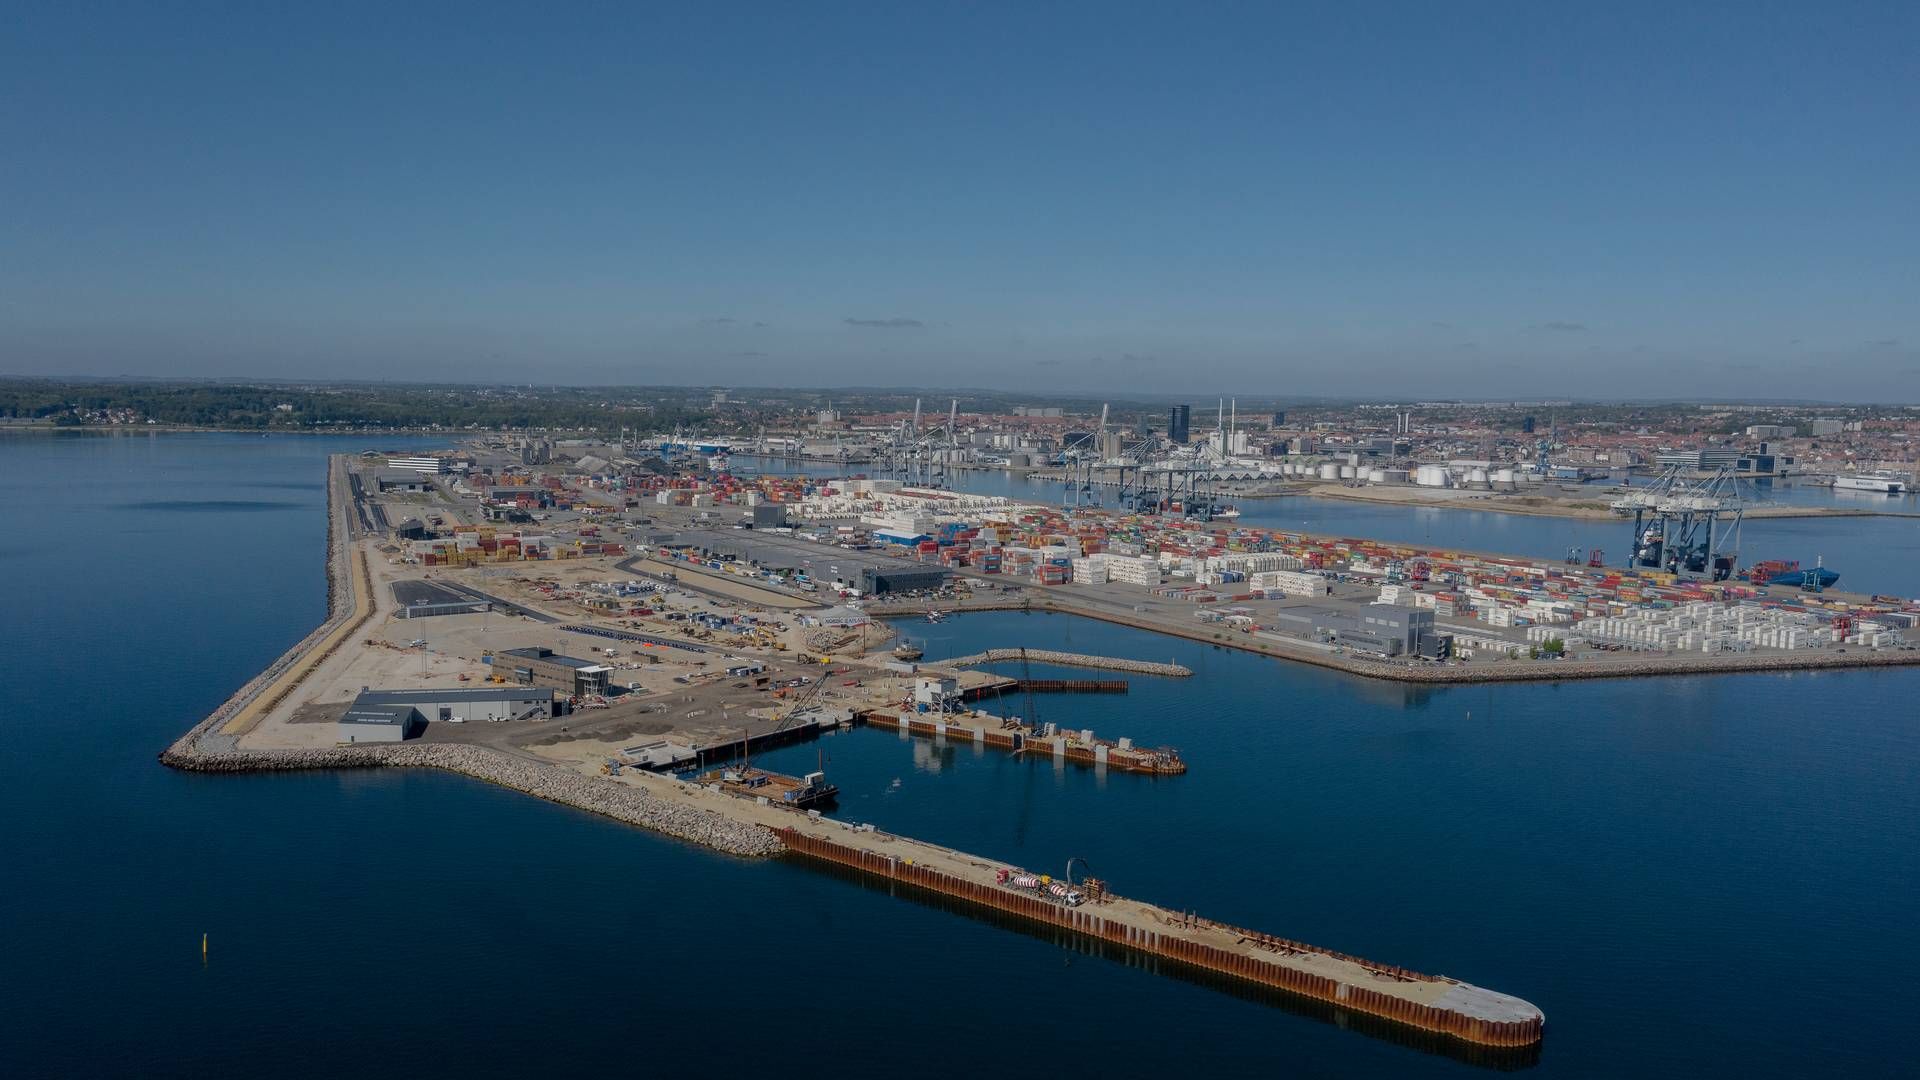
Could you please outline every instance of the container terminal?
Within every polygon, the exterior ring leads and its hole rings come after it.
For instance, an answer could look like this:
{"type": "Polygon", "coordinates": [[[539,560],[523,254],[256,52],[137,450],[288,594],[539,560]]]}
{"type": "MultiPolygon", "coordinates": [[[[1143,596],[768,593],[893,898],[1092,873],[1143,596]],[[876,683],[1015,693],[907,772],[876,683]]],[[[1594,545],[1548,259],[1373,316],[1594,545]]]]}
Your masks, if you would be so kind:
{"type": "MultiPolygon", "coordinates": [[[[472,522],[395,534],[395,556],[432,570],[534,562],[552,568],[617,552],[621,568],[657,582],[679,577],[684,587],[785,607],[815,606],[825,599],[866,609],[923,596],[953,604],[999,602],[1020,591],[1057,609],[1119,610],[1146,622],[1197,621],[1236,645],[1398,677],[1432,679],[1438,666],[1455,678],[1562,678],[1620,662],[1634,670],[1721,670],[1859,662],[1861,653],[1897,653],[1920,617],[1920,606],[1905,598],[1834,591],[1845,569],[1823,566],[1816,555],[1743,561],[1737,549],[1740,506],[1711,484],[1646,484],[1616,507],[1627,566],[1594,546],[1553,562],[1241,526],[1174,514],[1035,505],[857,477],[840,480],[706,472],[636,473],[590,455],[573,466],[521,465],[513,457],[450,454],[430,484],[436,495],[399,497],[464,511],[472,522]],[[1376,632],[1382,615],[1401,625],[1392,633],[1376,632]]],[[[620,606],[616,595],[584,598],[604,610],[620,606]]]]}
{"type": "MultiPolygon", "coordinates": [[[[1246,648],[1286,650],[1414,671],[1511,670],[1546,679],[1572,670],[1567,651],[1601,665],[1662,655],[1709,661],[1761,656],[1907,662],[1905,602],[1745,580],[1692,581],[1662,571],[1551,564],[1099,511],[1079,512],[898,486],[772,478],[663,481],[643,510],[637,493],[543,473],[509,499],[493,484],[475,498],[475,478],[438,472],[448,457],[416,461],[422,483],[377,482],[392,463],[335,461],[331,478],[335,616],[209,721],[175,762],[211,752],[233,761],[332,761],[341,748],[445,747],[613,785],[769,830],[799,855],[1216,974],[1456,1040],[1492,1048],[1536,1045],[1544,1027],[1539,1009],[1519,999],[1116,897],[1100,882],[1062,880],[826,817],[834,789],[825,771],[794,778],[753,768],[751,753],[859,725],[1193,784],[1230,770],[1112,734],[1059,730],[1034,716],[1041,681],[971,667],[900,660],[896,630],[875,616],[939,619],[945,609],[1013,604],[1072,609],[1246,648]],[[1527,649],[1552,627],[1557,650],[1527,649]]],[[[1059,656],[1035,654],[1143,677],[1180,677],[1149,658],[1059,656]]]]}

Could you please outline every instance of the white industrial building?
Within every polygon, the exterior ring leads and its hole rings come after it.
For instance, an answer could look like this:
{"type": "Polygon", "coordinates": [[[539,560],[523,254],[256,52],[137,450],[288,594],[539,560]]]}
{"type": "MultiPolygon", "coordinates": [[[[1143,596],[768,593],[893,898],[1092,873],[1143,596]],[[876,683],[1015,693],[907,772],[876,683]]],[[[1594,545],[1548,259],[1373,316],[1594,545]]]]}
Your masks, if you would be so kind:
{"type": "Polygon", "coordinates": [[[392,457],[387,460],[387,468],[393,470],[402,470],[430,474],[439,474],[451,471],[451,465],[448,459],[428,456],[417,456],[413,457],[392,457]]]}
{"type": "Polygon", "coordinates": [[[1330,593],[1331,587],[1327,579],[1318,573],[1286,570],[1256,572],[1248,576],[1248,583],[1251,588],[1280,593],[1290,596],[1324,596],[1330,593]]]}

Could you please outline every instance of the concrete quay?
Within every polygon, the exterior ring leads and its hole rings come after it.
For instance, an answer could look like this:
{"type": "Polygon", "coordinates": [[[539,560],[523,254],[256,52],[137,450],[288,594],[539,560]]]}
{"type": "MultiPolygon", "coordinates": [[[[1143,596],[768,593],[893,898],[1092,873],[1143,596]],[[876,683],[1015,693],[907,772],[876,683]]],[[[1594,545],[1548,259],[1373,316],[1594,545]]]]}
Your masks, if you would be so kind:
{"type": "Polygon", "coordinates": [[[1004,866],[958,851],[822,819],[811,819],[775,830],[790,849],[806,857],[900,883],[1206,971],[1228,979],[1335,1005],[1340,1009],[1480,1047],[1511,1049],[1534,1047],[1543,1037],[1545,1015],[1528,1001],[1454,979],[1425,974],[1225,924],[1099,891],[1085,904],[1075,907],[998,881],[1004,866]]]}
{"type": "Polygon", "coordinates": [[[1200,642],[1385,680],[1427,684],[1466,684],[1796,671],[1882,669],[1920,665],[1920,651],[1854,651],[1843,653],[1798,652],[1740,656],[1723,654],[1650,656],[1618,653],[1599,660],[1521,661],[1491,665],[1442,666],[1406,661],[1374,661],[1328,651],[1303,642],[1296,643],[1144,614],[1118,604],[1102,604],[1067,592],[1075,587],[1030,586],[1021,597],[922,604],[912,612],[874,606],[868,612],[877,617],[923,613],[930,606],[943,612],[1013,611],[1069,614],[1200,642]]]}
{"type": "Polygon", "coordinates": [[[1183,665],[1037,649],[1018,649],[998,648],[967,656],[927,663],[928,667],[970,667],[982,664],[1025,659],[1035,663],[1109,670],[1138,674],[1172,677],[1190,677],[1194,672],[1183,665]]]}

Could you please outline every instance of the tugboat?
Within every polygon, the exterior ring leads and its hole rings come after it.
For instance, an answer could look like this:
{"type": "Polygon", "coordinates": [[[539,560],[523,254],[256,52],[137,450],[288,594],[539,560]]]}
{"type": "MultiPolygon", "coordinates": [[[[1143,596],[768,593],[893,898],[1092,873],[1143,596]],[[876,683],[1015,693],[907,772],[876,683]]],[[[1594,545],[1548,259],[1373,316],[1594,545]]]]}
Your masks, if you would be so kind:
{"type": "Polygon", "coordinates": [[[892,654],[897,660],[910,662],[921,659],[924,655],[924,650],[908,641],[904,641],[892,650],[892,654]]]}

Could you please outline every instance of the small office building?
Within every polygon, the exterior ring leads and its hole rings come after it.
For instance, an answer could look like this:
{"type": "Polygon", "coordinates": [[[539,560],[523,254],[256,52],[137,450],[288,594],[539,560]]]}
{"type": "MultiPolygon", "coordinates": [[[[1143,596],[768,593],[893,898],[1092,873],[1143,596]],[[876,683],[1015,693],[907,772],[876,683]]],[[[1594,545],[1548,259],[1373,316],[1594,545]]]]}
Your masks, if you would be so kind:
{"type": "Polygon", "coordinates": [[[603,696],[607,693],[612,667],[594,662],[557,654],[544,646],[503,650],[494,659],[496,671],[523,685],[547,687],[578,697],[603,696]]]}

